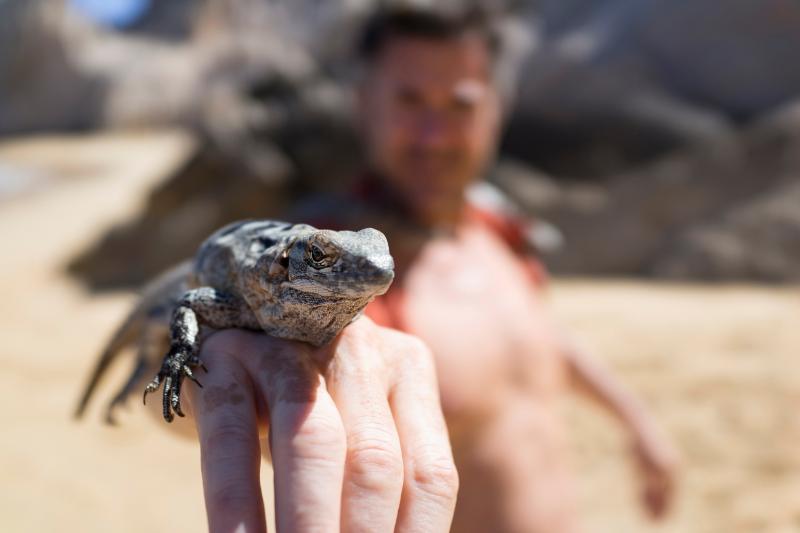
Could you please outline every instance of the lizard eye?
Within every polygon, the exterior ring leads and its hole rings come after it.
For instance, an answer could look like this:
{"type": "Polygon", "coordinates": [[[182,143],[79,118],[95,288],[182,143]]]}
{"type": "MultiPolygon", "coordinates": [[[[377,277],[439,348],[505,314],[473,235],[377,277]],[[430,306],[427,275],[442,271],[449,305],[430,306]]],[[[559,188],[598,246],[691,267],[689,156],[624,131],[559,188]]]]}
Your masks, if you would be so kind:
{"type": "Polygon", "coordinates": [[[318,246],[312,244],[310,252],[311,252],[311,259],[316,263],[320,263],[324,258],[325,260],[326,255],[322,249],[318,246]]]}
{"type": "Polygon", "coordinates": [[[321,270],[332,266],[337,260],[337,256],[335,251],[326,248],[326,242],[311,242],[307,245],[305,260],[307,264],[317,270],[321,270]]]}

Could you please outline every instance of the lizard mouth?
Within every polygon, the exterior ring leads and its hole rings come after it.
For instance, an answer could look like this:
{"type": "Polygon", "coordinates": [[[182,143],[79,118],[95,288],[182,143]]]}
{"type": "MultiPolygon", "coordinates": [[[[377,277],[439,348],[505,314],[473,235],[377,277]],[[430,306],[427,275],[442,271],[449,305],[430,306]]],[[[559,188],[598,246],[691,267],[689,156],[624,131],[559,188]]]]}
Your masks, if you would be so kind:
{"type": "Polygon", "coordinates": [[[372,298],[386,293],[394,278],[394,271],[390,269],[376,268],[360,269],[357,275],[337,283],[330,280],[296,279],[283,283],[288,287],[296,291],[332,300],[359,300],[363,298],[372,298]]]}

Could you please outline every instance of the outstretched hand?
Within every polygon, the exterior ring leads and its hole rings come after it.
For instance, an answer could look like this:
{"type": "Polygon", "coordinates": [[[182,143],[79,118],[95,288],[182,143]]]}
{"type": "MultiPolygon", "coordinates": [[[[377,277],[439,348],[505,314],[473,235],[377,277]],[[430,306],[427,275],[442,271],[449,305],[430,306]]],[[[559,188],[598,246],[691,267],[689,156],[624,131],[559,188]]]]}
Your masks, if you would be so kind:
{"type": "Polygon", "coordinates": [[[676,491],[679,460],[677,453],[669,442],[659,435],[655,434],[639,435],[633,444],[633,453],[639,472],[641,480],[641,493],[642,503],[649,516],[654,519],[661,519],[667,514],[672,505],[676,491]]]}
{"type": "Polygon", "coordinates": [[[183,391],[187,415],[195,421],[199,437],[204,490],[210,531],[267,531],[259,478],[260,453],[259,432],[268,431],[274,470],[276,520],[278,531],[448,531],[453,514],[458,482],[440,404],[433,360],[427,348],[413,337],[377,325],[363,317],[347,327],[331,345],[316,349],[306,344],[272,338],[264,334],[231,329],[214,334],[204,343],[200,356],[210,372],[200,376],[204,387],[186,386],[183,391]]]}

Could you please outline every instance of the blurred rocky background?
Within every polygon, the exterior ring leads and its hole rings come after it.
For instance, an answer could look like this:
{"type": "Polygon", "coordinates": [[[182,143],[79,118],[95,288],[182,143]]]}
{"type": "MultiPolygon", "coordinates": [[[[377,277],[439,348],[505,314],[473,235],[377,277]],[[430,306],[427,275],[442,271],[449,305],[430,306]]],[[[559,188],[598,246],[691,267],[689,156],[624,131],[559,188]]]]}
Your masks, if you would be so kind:
{"type": "MultiPolygon", "coordinates": [[[[682,279],[800,281],[800,69],[793,68],[800,45],[800,3],[790,0],[496,0],[495,8],[515,15],[507,31],[519,79],[498,164],[489,173],[493,183],[531,215],[552,224],[563,236],[563,246],[549,251],[545,260],[555,273],[653,276],[682,279]]],[[[0,0],[0,137],[42,132],[180,127],[195,137],[194,149],[161,180],[139,215],[116,227],[70,262],[68,269],[96,288],[136,285],[192,251],[211,230],[236,218],[280,216],[299,195],[341,187],[356,175],[361,162],[347,86],[354,69],[348,58],[354,29],[378,0],[169,0],[0,0]]],[[[11,183],[11,175],[0,167],[0,182],[11,183]]]]}
{"type": "MultiPolygon", "coordinates": [[[[547,297],[557,315],[646,401],[681,450],[684,461],[678,504],[666,524],[651,524],[638,511],[626,439],[617,426],[575,400],[566,409],[581,515],[588,530],[604,533],[797,533],[800,529],[800,438],[798,353],[800,304],[800,77],[795,58],[800,48],[800,3],[793,0],[496,0],[497,8],[514,10],[516,23],[508,25],[519,80],[499,161],[489,174],[494,186],[538,221],[550,269],[587,279],[555,278],[547,297]],[[795,282],[770,287],[760,282],[795,282]]],[[[94,289],[132,287],[186,255],[213,229],[235,218],[281,216],[300,195],[342,187],[361,166],[347,86],[354,73],[348,58],[353,31],[377,0],[0,0],[0,329],[0,419],[6,421],[0,441],[0,531],[194,531],[206,528],[196,444],[156,430],[142,409],[127,411],[121,427],[104,428],[98,406],[80,426],[69,418],[80,383],[110,334],[135,300],[130,291],[88,292],[76,279],[94,289]],[[178,480],[182,483],[165,504],[162,488],[178,480]]],[[[127,376],[129,359],[111,370],[115,382],[127,376]]],[[[271,501],[269,470],[264,468],[265,501],[271,501]]]]}

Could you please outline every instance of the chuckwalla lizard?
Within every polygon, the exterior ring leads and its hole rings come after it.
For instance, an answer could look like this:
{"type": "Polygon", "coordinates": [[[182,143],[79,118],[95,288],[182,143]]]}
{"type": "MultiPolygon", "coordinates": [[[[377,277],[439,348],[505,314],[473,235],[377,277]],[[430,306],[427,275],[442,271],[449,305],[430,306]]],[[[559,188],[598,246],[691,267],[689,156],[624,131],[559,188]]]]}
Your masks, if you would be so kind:
{"type": "Polygon", "coordinates": [[[156,359],[168,349],[157,374],[145,389],[144,396],[163,385],[163,417],[170,423],[174,413],[181,416],[180,393],[184,377],[197,382],[193,369],[204,367],[198,356],[200,344],[209,330],[240,328],[263,331],[275,337],[304,341],[316,346],[327,344],[377,296],[386,292],[394,277],[394,265],[385,236],[371,227],[357,232],[320,230],[308,225],[264,220],[234,222],[213,234],[201,245],[193,261],[179,265],[146,288],[142,297],[112,338],[93,371],[76,411],[76,417],[83,413],[95,388],[108,366],[124,348],[138,342],[139,354],[135,370],[108,407],[107,420],[113,423],[113,409],[124,401],[146,371],[158,364],[156,359]]]}

